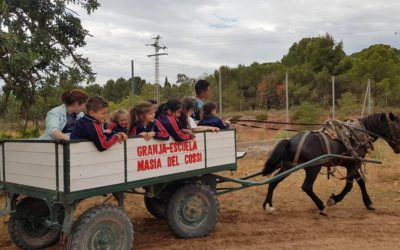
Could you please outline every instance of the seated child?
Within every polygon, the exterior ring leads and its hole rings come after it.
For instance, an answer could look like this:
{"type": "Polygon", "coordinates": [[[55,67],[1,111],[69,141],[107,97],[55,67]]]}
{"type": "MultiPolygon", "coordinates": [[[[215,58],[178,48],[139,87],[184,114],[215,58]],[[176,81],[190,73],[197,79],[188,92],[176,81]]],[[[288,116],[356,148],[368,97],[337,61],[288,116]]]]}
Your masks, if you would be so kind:
{"type": "Polygon", "coordinates": [[[108,115],[108,104],[105,100],[100,97],[93,97],[88,100],[86,107],[87,112],[84,117],[76,121],[75,125],[71,133],[70,140],[82,139],[86,139],[92,141],[98,149],[98,150],[103,151],[108,149],[117,142],[121,142],[127,139],[126,134],[122,133],[118,133],[108,137],[104,134],[102,128],[103,124],[107,121],[108,115]]]}
{"type": "Polygon", "coordinates": [[[108,123],[107,129],[109,133],[117,133],[122,132],[127,134],[128,130],[128,115],[129,117],[128,111],[124,109],[120,109],[120,110],[113,111],[110,115],[110,119],[109,119],[111,123],[109,125],[108,123]]]}
{"type": "Polygon", "coordinates": [[[208,126],[217,127],[221,129],[227,129],[230,127],[228,123],[223,122],[216,114],[217,107],[215,103],[211,102],[208,102],[203,105],[202,110],[202,118],[199,122],[198,125],[204,126],[208,126]]]}
{"type": "Polygon", "coordinates": [[[190,140],[195,138],[195,135],[189,130],[182,127],[178,120],[181,115],[182,109],[182,105],[180,101],[175,99],[171,99],[159,106],[156,115],[157,118],[168,132],[169,135],[173,137],[175,141],[185,141],[190,140]]]}
{"type": "Polygon", "coordinates": [[[193,98],[185,98],[182,102],[182,113],[179,119],[182,128],[188,129],[192,131],[207,131],[218,132],[220,129],[217,127],[205,126],[201,126],[197,125],[192,116],[194,111],[194,107],[196,100],[193,98]]]}
{"type": "Polygon", "coordinates": [[[145,101],[138,104],[130,110],[130,119],[129,132],[129,136],[134,136],[138,135],[143,137],[145,140],[149,140],[153,138],[161,140],[168,140],[169,136],[166,130],[160,122],[154,118],[155,116],[155,112],[153,104],[145,101]]]}

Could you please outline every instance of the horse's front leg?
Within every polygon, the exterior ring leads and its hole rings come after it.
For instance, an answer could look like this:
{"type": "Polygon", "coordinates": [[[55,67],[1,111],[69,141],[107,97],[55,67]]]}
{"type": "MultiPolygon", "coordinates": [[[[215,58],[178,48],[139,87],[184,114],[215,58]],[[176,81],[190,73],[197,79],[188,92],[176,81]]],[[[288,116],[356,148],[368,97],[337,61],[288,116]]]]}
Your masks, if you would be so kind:
{"type": "Polygon", "coordinates": [[[365,207],[369,210],[375,210],[375,209],[367,191],[365,182],[364,180],[358,172],[356,176],[355,175],[355,179],[356,179],[361,191],[363,200],[365,207]]]}
{"type": "Polygon", "coordinates": [[[343,200],[343,198],[348,194],[346,193],[350,192],[353,186],[353,184],[354,176],[348,176],[351,175],[355,169],[354,167],[349,167],[348,166],[346,175],[347,173],[346,183],[342,191],[337,195],[332,194],[330,198],[327,202],[327,206],[330,207],[338,203],[343,200]]]}

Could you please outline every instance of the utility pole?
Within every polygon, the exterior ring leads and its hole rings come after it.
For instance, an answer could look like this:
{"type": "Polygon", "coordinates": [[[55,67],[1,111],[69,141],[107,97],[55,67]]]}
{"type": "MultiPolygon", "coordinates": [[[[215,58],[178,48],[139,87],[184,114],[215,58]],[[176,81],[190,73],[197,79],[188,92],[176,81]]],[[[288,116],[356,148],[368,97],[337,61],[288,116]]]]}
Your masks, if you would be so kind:
{"type": "Polygon", "coordinates": [[[371,82],[369,78],[368,81],[368,114],[371,114],[371,82]]]}
{"type": "Polygon", "coordinates": [[[152,54],[146,56],[151,57],[155,57],[155,81],[154,98],[157,102],[158,104],[160,101],[160,97],[159,84],[160,86],[159,79],[159,56],[164,55],[169,55],[166,53],[159,53],[160,50],[164,50],[168,48],[165,46],[160,46],[159,41],[161,38],[161,36],[160,35],[156,35],[158,36],[151,38],[156,41],[155,42],[151,44],[146,44],[146,46],[150,46],[154,47],[156,53],[152,54]]]}
{"type": "Polygon", "coordinates": [[[335,120],[335,79],[333,75],[332,78],[332,119],[335,120]]]}
{"type": "MultiPolygon", "coordinates": [[[[285,97],[286,101],[286,128],[288,131],[289,126],[289,102],[288,85],[288,72],[286,72],[285,77],[285,83],[286,93],[285,97]]],[[[286,137],[288,137],[288,132],[286,133],[286,137]]]]}
{"type": "Polygon", "coordinates": [[[132,81],[131,83],[132,99],[132,108],[134,105],[134,60],[131,60],[131,77],[132,81]]]}
{"type": "Polygon", "coordinates": [[[219,115],[221,118],[222,120],[222,75],[221,71],[222,67],[220,67],[219,70],[219,115]]]}

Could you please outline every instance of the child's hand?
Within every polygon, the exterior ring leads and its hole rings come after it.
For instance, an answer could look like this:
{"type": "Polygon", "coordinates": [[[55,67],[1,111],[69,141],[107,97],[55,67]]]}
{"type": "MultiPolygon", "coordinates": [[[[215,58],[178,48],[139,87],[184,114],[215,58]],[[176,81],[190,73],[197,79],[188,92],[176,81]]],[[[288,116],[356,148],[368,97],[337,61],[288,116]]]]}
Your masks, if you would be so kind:
{"type": "Polygon", "coordinates": [[[213,132],[219,132],[220,130],[220,128],[216,127],[210,127],[210,131],[213,132]]]}
{"type": "Polygon", "coordinates": [[[112,133],[112,130],[111,129],[107,129],[103,131],[105,132],[104,133],[108,134],[112,133]]]}
{"type": "Polygon", "coordinates": [[[121,132],[117,134],[119,144],[120,143],[121,143],[127,139],[127,135],[124,133],[121,132]]]}
{"type": "Polygon", "coordinates": [[[190,132],[191,141],[192,140],[196,138],[196,135],[194,133],[190,132]]]}
{"type": "Polygon", "coordinates": [[[191,134],[193,132],[191,130],[187,129],[182,129],[182,132],[187,134],[191,134]]]}

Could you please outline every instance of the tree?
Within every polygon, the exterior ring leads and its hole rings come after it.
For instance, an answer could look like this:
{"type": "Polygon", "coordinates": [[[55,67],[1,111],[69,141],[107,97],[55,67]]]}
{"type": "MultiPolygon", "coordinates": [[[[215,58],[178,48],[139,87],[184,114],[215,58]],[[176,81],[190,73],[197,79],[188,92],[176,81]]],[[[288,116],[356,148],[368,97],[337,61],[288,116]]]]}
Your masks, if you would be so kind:
{"type": "Polygon", "coordinates": [[[82,27],[81,22],[76,13],[66,6],[73,4],[77,5],[86,10],[89,15],[101,5],[95,0],[69,0],[59,1],[37,0],[0,0],[0,23],[2,27],[0,31],[0,77],[5,83],[3,90],[7,96],[12,92],[16,98],[21,101],[21,109],[25,119],[29,118],[29,110],[36,101],[38,88],[45,83],[46,79],[50,77],[57,78],[60,74],[73,75],[75,79],[80,81],[93,79],[93,73],[91,69],[89,60],[76,51],[87,44],[85,39],[90,33],[82,27]]]}

